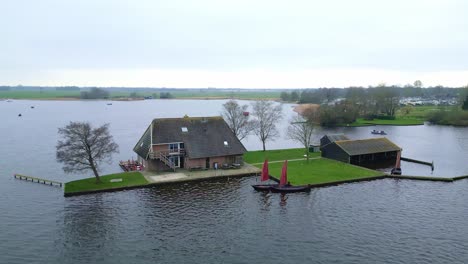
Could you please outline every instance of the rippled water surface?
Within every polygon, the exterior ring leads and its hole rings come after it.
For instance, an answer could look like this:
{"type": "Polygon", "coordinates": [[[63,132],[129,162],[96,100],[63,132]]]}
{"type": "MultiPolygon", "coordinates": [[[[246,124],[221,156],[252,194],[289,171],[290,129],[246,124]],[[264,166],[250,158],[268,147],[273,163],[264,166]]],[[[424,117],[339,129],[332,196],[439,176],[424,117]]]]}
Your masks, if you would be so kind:
{"type": "MultiPolygon", "coordinates": [[[[89,120],[96,124],[111,123],[111,130],[121,150],[112,164],[103,166],[103,173],[118,172],[116,161],[134,156],[131,149],[152,118],[167,116],[177,117],[186,114],[194,116],[219,114],[223,101],[152,100],[139,102],[116,102],[110,107],[103,101],[79,102],[15,101],[11,103],[0,102],[0,201],[0,263],[307,263],[468,263],[468,180],[446,183],[394,180],[383,180],[316,189],[309,194],[266,194],[254,192],[250,185],[256,182],[256,178],[225,179],[193,183],[168,185],[154,188],[64,198],[62,189],[15,180],[11,176],[15,172],[63,181],[81,178],[89,175],[64,175],[55,161],[55,146],[57,139],[57,129],[72,120],[89,120]]],[[[410,157],[434,161],[436,165],[434,172],[424,166],[403,164],[404,169],[418,175],[432,175],[448,176],[468,174],[468,130],[464,128],[429,126],[412,127],[379,127],[389,133],[388,137],[404,148],[404,152],[410,157]]],[[[342,128],[327,132],[345,132],[353,138],[371,137],[369,128],[342,128]]],[[[283,138],[266,146],[272,148],[298,146],[283,138]]],[[[257,149],[261,146],[253,137],[244,142],[248,149],[257,149]]],[[[285,116],[293,115],[289,105],[284,105],[285,116]]],[[[283,130],[287,123],[283,121],[280,126],[283,130]]]]}

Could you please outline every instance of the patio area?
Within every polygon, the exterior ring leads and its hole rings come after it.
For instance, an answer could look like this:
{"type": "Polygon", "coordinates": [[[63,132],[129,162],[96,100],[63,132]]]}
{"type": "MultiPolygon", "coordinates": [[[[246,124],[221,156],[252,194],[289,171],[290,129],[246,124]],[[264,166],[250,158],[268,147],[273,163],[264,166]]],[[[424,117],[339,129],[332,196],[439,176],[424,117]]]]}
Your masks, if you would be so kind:
{"type": "Polygon", "coordinates": [[[183,169],[178,169],[174,172],[159,172],[147,171],[141,172],[149,183],[164,183],[181,182],[195,180],[207,179],[211,178],[230,177],[241,177],[259,173],[262,171],[256,167],[246,163],[243,166],[237,169],[222,169],[214,170],[214,169],[195,171],[190,171],[183,169]]]}

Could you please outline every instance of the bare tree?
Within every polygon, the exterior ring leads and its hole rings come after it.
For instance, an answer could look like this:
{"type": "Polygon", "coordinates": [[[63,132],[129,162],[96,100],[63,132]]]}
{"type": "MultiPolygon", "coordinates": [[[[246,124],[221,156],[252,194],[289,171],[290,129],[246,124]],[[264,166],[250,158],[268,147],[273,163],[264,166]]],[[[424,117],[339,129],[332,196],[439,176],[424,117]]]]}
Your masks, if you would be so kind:
{"type": "Polygon", "coordinates": [[[68,173],[87,170],[92,170],[96,178],[96,182],[100,182],[98,171],[98,162],[105,161],[110,163],[112,154],[119,152],[118,145],[114,142],[112,137],[109,132],[109,123],[93,129],[89,122],[71,122],[63,128],[59,128],[58,133],[62,136],[62,140],[59,140],[56,149],[56,157],[57,161],[64,164],[63,167],[64,172],[68,173]]]}
{"type": "Polygon", "coordinates": [[[420,80],[416,80],[413,85],[414,85],[414,87],[418,88],[422,88],[423,85],[421,81],[420,80]]]}
{"type": "Polygon", "coordinates": [[[223,105],[223,110],[221,114],[228,125],[237,138],[240,140],[244,139],[251,131],[251,123],[249,120],[249,116],[247,112],[248,105],[239,105],[237,101],[233,100],[230,100],[223,105]]]}
{"type": "Polygon", "coordinates": [[[314,125],[312,122],[305,120],[302,116],[297,115],[290,120],[290,124],[287,129],[287,138],[291,139],[301,144],[304,148],[307,161],[309,161],[309,150],[310,144],[312,140],[312,136],[314,131],[314,125]]]}
{"type": "Polygon", "coordinates": [[[253,133],[259,137],[262,142],[263,146],[263,151],[267,150],[266,149],[265,144],[267,140],[274,140],[274,137],[279,136],[279,133],[276,127],[277,122],[282,119],[282,106],[280,105],[274,106],[274,103],[271,101],[257,101],[252,104],[253,110],[252,116],[256,117],[252,124],[253,133]]]}

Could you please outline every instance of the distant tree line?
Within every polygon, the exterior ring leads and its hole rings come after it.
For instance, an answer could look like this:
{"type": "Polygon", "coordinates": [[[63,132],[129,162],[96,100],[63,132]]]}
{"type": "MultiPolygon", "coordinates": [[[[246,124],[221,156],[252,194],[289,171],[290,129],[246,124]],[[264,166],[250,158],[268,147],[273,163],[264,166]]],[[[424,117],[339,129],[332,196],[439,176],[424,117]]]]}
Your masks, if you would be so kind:
{"type": "Polygon", "coordinates": [[[57,87],[56,90],[59,91],[80,91],[80,88],[76,86],[68,86],[66,87],[57,87]]]}
{"type": "Polygon", "coordinates": [[[300,95],[298,91],[293,91],[289,93],[290,92],[283,91],[282,93],[281,91],[280,97],[282,101],[290,101],[295,102],[299,101],[300,97],[300,95]]]}
{"type": "Polygon", "coordinates": [[[384,87],[389,92],[393,94],[398,94],[398,96],[402,98],[409,97],[416,97],[436,99],[457,98],[466,87],[458,88],[454,88],[439,86],[424,88],[422,88],[422,83],[419,81],[415,81],[414,85],[396,86],[388,86],[384,84],[381,84],[377,86],[371,86],[366,88],[362,87],[336,88],[329,88],[307,89],[301,90],[301,92],[296,91],[288,92],[285,91],[281,92],[280,97],[282,101],[299,101],[299,103],[309,103],[322,104],[331,102],[338,98],[346,98],[352,89],[354,94],[356,94],[368,96],[379,92],[384,87]]]}
{"type": "Polygon", "coordinates": [[[170,99],[175,97],[169,92],[161,92],[159,96],[160,99],[170,99]]]}
{"type": "Polygon", "coordinates": [[[80,94],[80,98],[83,99],[108,99],[110,95],[109,91],[108,91],[104,89],[96,88],[92,88],[88,91],[82,91],[80,94]]]}
{"type": "MultiPolygon", "coordinates": [[[[300,102],[315,103],[321,105],[318,109],[319,113],[314,113],[314,120],[324,126],[333,126],[354,123],[359,116],[370,121],[375,118],[382,119],[395,119],[397,111],[400,107],[400,98],[409,94],[418,95],[422,88],[424,96],[434,99],[446,99],[459,97],[459,102],[460,108],[456,109],[452,112],[442,111],[436,111],[430,115],[429,121],[439,124],[454,124],[465,125],[467,121],[466,118],[467,114],[459,111],[468,109],[468,87],[458,89],[438,87],[429,88],[413,87],[407,87],[401,88],[382,84],[376,87],[369,88],[355,87],[351,87],[344,90],[338,89],[328,89],[306,90],[302,92],[300,102]]],[[[412,110],[412,106],[404,106],[401,110],[402,115],[408,115],[412,110]]]]}

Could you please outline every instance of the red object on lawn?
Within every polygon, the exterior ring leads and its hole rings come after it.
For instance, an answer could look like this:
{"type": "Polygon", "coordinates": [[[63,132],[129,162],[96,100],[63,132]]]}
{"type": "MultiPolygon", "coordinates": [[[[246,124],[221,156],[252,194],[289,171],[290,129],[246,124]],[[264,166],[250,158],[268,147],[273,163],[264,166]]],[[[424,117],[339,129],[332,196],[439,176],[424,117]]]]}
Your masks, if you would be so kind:
{"type": "Polygon", "coordinates": [[[285,160],[282,170],[282,172],[279,185],[282,186],[286,185],[287,183],[287,160],[285,160]]]}
{"type": "Polygon", "coordinates": [[[267,158],[264,162],[262,169],[261,176],[261,181],[265,181],[269,180],[269,171],[268,166],[268,162],[267,158]]]}

